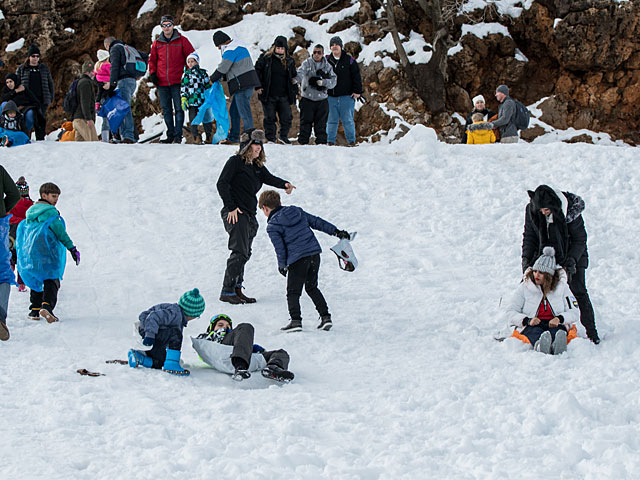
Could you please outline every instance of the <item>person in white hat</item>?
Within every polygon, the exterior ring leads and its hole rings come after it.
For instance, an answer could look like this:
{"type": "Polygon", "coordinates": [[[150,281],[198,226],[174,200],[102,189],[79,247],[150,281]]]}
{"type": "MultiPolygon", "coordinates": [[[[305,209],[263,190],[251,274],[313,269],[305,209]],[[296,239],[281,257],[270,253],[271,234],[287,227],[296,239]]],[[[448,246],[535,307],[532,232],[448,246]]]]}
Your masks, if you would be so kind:
{"type": "MultiPolygon", "coordinates": [[[[100,84],[108,83],[110,80],[111,64],[109,51],[100,48],[97,52],[98,61],[94,66],[94,76],[96,81],[100,84]]],[[[96,113],[99,111],[102,105],[108,98],[108,92],[102,88],[98,88],[98,92],[96,98],[95,107],[96,113]]],[[[101,132],[101,140],[104,142],[109,143],[110,139],[110,130],[108,121],[103,117],[101,132]]]]}
{"type": "Polygon", "coordinates": [[[483,117],[482,121],[489,121],[496,113],[486,107],[485,99],[482,95],[478,95],[472,98],[472,103],[474,107],[471,113],[467,116],[463,134],[462,136],[461,143],[466,144],[467,142],[467,131],[469,126],[474,123],[472,116],[477,113],[481,113],[483,117]]]}

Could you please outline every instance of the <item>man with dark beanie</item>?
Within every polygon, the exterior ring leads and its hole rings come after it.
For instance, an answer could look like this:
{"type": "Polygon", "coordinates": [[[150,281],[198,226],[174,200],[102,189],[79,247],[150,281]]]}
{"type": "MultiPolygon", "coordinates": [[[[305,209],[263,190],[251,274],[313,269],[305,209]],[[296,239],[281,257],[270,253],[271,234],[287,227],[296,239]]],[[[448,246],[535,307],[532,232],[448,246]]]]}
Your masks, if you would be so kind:
{"type": "Polygon", "coordinates": [[[213,40],[215,46],[221,50],[222,58],[217,68],[210,78],[212,83],[226,79],[230,96],[233,97],[229,108],[230,122],[230,129],[227,139],[219,143],[238,143],[241,131],[240,124],[242,119],[244,132],[253,128],[253,120],[250,102],[254,88],[260,88],[260,81],[256,72],[248,49],[237,39],[232,39],[224,32],[220,30],[214,33],[213,40]]]}
{"type": "Polygon", "coordinates": [[[90,61],[85,61],[82,65],[82,75],[76,84],[77,102],[77,107],[72,116],[73,126],[75,133],[75,141],[98,141],[97,133],[95,127],[95,97],[94,82],[91,73],[93,70],[93,63],[90,61]]]}
{"type": "Polygon", "coordinates": [[[343,50],[343,43],[340,37],[335,36],[330,39],[330,48],[331,52],[326,58],[331,65],[337,77],[337,82],[334,88],[328,90],[329,112],[327,127],[327,138],[330,145],[335,144],[339,122],[342,122],[347,141],[350,146],[354,146],[356,141],[355,125],[353,119],[355,107],[355,101],[362,95],[362,82],[359,68],[355,59],[343,50]]]}
{"type": "Polygon", "coordinates": [[[515,101],[509,95],[509,88],[505,85],[499,85],[496,89],[495,96],[499,103],[498,112],[498,118],[491,122],[485,122],[473,124],[468,127],[468,131],[481,130],[488,130],[499,129],[500,135],[500,143],[518,143],[519,139],[518,134],[518,129],[515,122],[517,110],[515,101]]]}
{"type": "Polygon", "coordinates": [[[557,263],[565,268],[569,281],[569,286],[579,305],[581,322],[585,328],[589,339],[596,344],[601,343],[596,328],[593,308],[586,288],[585,271],[588,266],[587,235],[582,215],[585,205],[581,197],[569,192],[560,192],[546,185],[540,185],[533,191],[528,191],[530,201],[526,208],[522,250],[522,266],[523,272],[537,260],[545,246],[554,246],[557,263]]]}
{"type": "Polygon", "coordinates": [[[288,54],[288,47],[286,37],[278,36],[269,50],[261,55],[256,63],[255,68],[261,83],[261,87],[257,89],[264,113],[264,129],[267,140],[274,143],[278,141],[285,144],[290,144],[288,136],[292,121],[291,105],[295,103],[297,91],[295,60],[288,54]],[[280,126],[279,136],[276,137],[276,114],[279,120],[280,126]]]}
{"type": "Polygon", "coordinates": [[[31,91],[40,103],[40,110],[44,120],[40,122],[35,123],[36,140],[44,140],[46,127],[46,112],[48,107],[54,100],[55,87],[51,73],[48,67],[40,61],[41,56],[39,47],[33,43],[28,50],[28,58],[26,62],[18,67],[16,73],[20,79],[23,86],[31,91]]]}

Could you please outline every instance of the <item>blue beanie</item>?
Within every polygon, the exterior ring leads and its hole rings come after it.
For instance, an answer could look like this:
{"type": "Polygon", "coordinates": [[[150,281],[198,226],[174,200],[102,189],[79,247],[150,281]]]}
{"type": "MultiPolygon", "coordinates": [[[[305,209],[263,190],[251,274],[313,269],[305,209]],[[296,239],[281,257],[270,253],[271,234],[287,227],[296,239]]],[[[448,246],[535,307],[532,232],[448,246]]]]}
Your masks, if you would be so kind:
{"type": "Polygon", "coordinates": [[[178,303],[181,308],[186,316],[193,317],[198,317],[204,312],[205,308],[205,302],[198,289],[194,287],[194,289],[184,293],[180,298],[178,303]]]}

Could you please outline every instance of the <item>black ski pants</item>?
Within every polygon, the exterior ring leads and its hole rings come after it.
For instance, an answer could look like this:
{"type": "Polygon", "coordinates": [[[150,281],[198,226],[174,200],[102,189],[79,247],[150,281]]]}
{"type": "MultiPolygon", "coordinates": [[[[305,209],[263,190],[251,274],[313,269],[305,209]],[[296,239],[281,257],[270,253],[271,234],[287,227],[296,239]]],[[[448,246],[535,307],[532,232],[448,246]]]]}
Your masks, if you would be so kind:
{"type": "Polygon", "coordinates": [[[303,287],[313,302],[320,316],[329,315],[328,306],[321,292],[318,287],[318,276],[320,264],[320,254],[316,254],[310,256],[304,257],[289,265],[287,277],[287,298],[288,308],[291,320],[302,320],[299,300],[301,296],[303,287]]]}
{"type": "Polygon", "coordinates": [[[312,127],[313,127],[316,140],[315,141],[316,144],[327,144],[327,137],[326,126],[329,113],[329,104],[327,99],[317,101],[313,101],[303,97],[299,101],[300,115],[300,129],[298,139],[299,144],[308,144],[311,134],[312,127]]]}
{"type": "Polygon", "coordinates": [[[264,117],[263,123],[266,139],[275,143],[276,139],[276,115],[279,121],[280,127],[279,138],[287,139],[292,123],[292,113],[288,98],[289,97],[271,97],[262,102],[264,117]]]}
{"type": "Polygon", "coordinates": [[[576,298],[580,311],[580,321],[585,328],[588,336],[591,339],[597,336],[597,331],[595,323],[595,314],[588,293],[586,286],[585,271],[586,269],[578,267],[577,266],[575,274],[571,276],[569,283],[570,290],[576,298]]]}
{"type": "Polygon", "coordinates": [[[44,285],[43,291],[39,292],[32,290],[30,292],[30,303],[31,301],[30,309],[39,311],[42,307],[52,313],[57,303],[58,292],[60,287],[60,279],[48,279],[43,281],[44,285]]]}
{"type": "Polygon", "coordinates": [[[147,356],[153,359],[153,363],[152,368],[160,369],[164,365],[166,358],[166,350],[168,349],[181,351],[183,336],[182,329],[177,327],[173,327],[171,328],[160,328],[156,335],[153,346],[150,350],[145,352],[147,356]]]}
{"type": "MultiPolygon", "coordinates": [[[[246,369],[250,364],[253,350],[254,336],[254,327],[248,323],[243,323],[238,325],[230,332],[225,335],[222,341],[222,345],[230,345],[234,347],[231,356],[233,366],[239,366],[237,359],[241,360],[240,366],[245,366],[241,364],[246,362],[246,369]]],[[[286,370],[289,364],[289,355],[284,349],[270,351],[261,352],[268,365],[275,365],[286,370]]]]}
{"type": "Polygon", "coordinates": [[[231,253],[228,259],[223,282],[222,292],[228,294],[234,294],[236,286],[242,286],[244,278],[244,268],[251,256],[251,249],[253,240],[257,233],[259,226],[255,215],[247,212],[238,215],[238,221],[234,224],[229,223],[227,220],[228,209],[222,208],[221,214],[226,232],[229,236],[228,247],[231,253]]]}

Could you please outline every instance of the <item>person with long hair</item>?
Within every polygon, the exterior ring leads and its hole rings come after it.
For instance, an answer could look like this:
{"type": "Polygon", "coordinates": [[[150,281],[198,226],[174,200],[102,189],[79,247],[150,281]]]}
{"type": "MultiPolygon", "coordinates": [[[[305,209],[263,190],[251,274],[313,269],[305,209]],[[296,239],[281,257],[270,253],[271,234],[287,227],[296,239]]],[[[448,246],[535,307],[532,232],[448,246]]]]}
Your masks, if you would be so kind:
{"type": "Polygon", "coordinates": [[[265,134],[262,130],[248,129],[240,137],[240,148],[225,164],[217,182],[217,188],[223,203],[221,214],[225,229],[229,236],[228,247],[231,253],[227,261],[220,301],[234,304],[255,303],[257,299],[245,296],[242,290],[245,266],[251,255],[251,248],[253,240],[258,231],[256,195],[264,184],[283,189],[289,195],[296,187],[289,182],[271,174],[265,166],[266,158],[264,151],[265,134]]]}
{"type": "Polygon", "coordinates": [[[533,266],[527,269],[520,284],[507,307],[507,315],[509,323],[514,329],[513,336],[533,346],[534,350],[549,354],[559,354],[565,352],[568,342],[576,336],[576,329],[571,326],[578,321],[580,314],[577,302],[568,285],[566,272],[556,264],[554,248],[549,246],[543,249],[543,253],[536,261],[533,266]]]}

